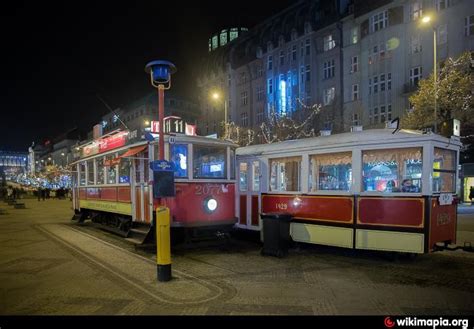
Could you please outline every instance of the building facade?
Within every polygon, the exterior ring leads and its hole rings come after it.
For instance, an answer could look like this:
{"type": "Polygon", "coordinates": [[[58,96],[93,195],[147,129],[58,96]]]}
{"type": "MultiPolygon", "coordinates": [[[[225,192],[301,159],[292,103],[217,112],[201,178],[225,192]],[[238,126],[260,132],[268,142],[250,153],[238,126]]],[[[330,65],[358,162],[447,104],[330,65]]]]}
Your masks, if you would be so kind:
{"type": "Polygon", "coordinates": [[[298,117],[302,110],[317,104],[323,106],[313,123],[316,130],[329,128],[335,132],[349,131],[353,125],[368,128],[381,127],[395,118],[404,116],[410,109],[408,98],[416,89],[420,79],[428,77],[433,70],[433,30],[437,36],[437,65],[447,58],[459,56],[463,51],[474,51],[474,7],[471,0],[392,0],[364,1],[324,0],[316,1],[302,0],[263,22],[231,41],[209,53],[199,77],[201,115],[198,126],[204,134],[217,133],[227,108],[228,120],[242,127],[257,128],[273,112],[286,116],[298,117]],[[429,13],[434,18],[431,26],[421,26],[421,17],[429,13]],[[222,97],[218,103],[209,96],[215,90],[221,91],[222,97]]]}

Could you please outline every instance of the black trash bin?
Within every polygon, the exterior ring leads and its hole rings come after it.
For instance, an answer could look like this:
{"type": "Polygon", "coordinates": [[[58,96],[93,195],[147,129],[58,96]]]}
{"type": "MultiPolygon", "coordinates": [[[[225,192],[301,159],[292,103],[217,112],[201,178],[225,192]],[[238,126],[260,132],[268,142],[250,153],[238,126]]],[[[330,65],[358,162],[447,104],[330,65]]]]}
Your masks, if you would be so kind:
{"type": "Polygon", "coordinates": [[[292,218],[291,214],[285,213],[261,213],[261,218],[263,222],[263,244],[262,255],[270,255],[280,257],[287,256],[290,243],[290,223],[292,218]]]}

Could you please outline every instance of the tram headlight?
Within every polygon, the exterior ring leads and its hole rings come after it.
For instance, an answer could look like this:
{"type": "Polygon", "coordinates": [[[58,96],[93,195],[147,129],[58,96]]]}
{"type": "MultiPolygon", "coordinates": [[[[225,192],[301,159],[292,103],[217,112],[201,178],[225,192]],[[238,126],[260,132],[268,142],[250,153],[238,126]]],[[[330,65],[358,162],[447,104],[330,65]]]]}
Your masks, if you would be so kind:
{"type": "Polygon", "coordinates": [[[204,210],[208,213],[212,213],[217,209],[218,205],[217,200],[212,197],[209,197],[204,200],[204,210]]]}

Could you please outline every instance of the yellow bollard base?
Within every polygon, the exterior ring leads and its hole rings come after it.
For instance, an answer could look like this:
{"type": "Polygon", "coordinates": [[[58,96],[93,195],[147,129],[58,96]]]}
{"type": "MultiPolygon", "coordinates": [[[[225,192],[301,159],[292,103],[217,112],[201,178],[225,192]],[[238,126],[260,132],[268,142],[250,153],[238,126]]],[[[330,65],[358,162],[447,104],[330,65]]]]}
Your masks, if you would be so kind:
{"type": "Polygon", "coordinates": [[[163,265],[159,265],[158,263],[157,268],[157,273],[158,281],[163,282],[170,281],[171,279],[171,264],[163,265]]]}

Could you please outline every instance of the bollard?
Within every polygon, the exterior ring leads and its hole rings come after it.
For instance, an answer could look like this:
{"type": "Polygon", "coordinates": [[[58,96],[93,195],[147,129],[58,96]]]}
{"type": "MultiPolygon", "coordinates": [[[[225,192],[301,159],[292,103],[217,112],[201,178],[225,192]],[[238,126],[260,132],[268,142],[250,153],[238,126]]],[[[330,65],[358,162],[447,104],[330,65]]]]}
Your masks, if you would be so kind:
{"type": "Polygon", "coordinates": [[[157,257],[157,273],[158,281],[163,282],[171,280],[171,262],[170,239],[170,213],[169,208],[165,207],[158,207],[156,210],[156,235],[157,257]]]}

